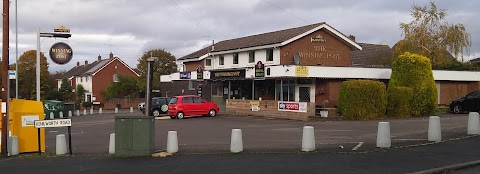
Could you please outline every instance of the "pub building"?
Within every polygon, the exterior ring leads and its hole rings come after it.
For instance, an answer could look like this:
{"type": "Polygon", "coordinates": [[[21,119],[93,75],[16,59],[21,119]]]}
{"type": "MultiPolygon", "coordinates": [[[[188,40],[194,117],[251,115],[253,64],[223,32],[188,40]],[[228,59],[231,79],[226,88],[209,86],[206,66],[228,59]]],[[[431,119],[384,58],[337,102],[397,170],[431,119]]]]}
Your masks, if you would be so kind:
{"type": "MultiPolygon", "coordinates": [[[[348,80],[365,79],[381,81],[388,85],[391,69],[383,67],[380,62],[391,55],[392,49],[386,45],[377,44],[357,43],[352,35],[348,37],[324,22],[310,25],[222,41],[177,59],[177,63],[182,63],[181,72],[161,76],[161,86],[162,96],[189,95],[198,95],[219,105],[220,112],[232,115],[245,115],[306,120],[311,116],[318,115],[320,108],[330,111],[329,116],[335,115],[340,86],[342,82],[348,80]]],[[[458,98],[480,87],[480,72],[433,70],[433,75],[437,85],[439,105],[448,105],[453,99],[458,98]]]]}

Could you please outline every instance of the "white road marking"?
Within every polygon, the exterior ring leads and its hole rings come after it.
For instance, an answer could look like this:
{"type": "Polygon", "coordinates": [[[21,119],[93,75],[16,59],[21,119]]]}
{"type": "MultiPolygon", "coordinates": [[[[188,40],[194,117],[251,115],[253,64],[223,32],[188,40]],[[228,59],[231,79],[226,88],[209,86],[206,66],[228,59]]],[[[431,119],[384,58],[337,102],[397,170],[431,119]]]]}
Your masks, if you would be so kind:
{"type": "Polygon", "coordinates": [[[59,131],[49,131],[49,133],[57,133],[59,131]]]}
{"type": "Polygon", "coordinates": [[[358,143],[358,145],[351,149],[354,151],[355,151],[363,145],[363,142],[359,142],[361,143],[358,143]]]}
{"type": "Polygon", "coordinates": [[[404,141],[423,141],[428,139],[395,139],[393,140],[404,141]]]}

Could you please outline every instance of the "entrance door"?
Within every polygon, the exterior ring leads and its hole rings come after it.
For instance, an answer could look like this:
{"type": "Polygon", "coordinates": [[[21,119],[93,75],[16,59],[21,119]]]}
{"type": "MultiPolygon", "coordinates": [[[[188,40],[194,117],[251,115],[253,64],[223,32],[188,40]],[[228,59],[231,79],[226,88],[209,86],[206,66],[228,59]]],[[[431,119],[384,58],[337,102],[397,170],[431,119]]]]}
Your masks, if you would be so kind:
{"type": "Polygon", "coordinates": [[[310,87],[299,87],[299,102],[310,102],[310,87]]]}
{"type": "MultiPolygon", "coordinates": [[[[224,98],[224,86],[222,81],[212,81],[211,86],[211,98],[212,102],[217,104],[221,113],[224,113],[226,109],[226,98],[224,98]]],[[[228,85],[227,88],[227,93],[226,93],[228,96],[228,85]]]]}

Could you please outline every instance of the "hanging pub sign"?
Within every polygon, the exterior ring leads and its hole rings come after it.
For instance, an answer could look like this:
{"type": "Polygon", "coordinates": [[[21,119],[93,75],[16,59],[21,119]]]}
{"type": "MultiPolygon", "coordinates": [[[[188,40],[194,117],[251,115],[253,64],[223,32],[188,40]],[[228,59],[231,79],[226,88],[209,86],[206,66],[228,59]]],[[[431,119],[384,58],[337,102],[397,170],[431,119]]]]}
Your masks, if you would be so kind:
{"type": "Polygon", "coordinates": [[[241,79],[245,78],[245,69],[241,69],[239,70],[229,70],[215,71],[211,71],[210,75],[210,79],[241,79]]]}
{"type": "Polygon", "coordinates": [[[260,61],[259,60],[255,66],[255,78],[264,78],[265,76],[265,68],[264,64],[260,61]]]}
{"type": "Polygon", "coordinates": [[[53,44],[50,49],[49,52],[50,57],[53,62],[62,65],[67,63],[71,60],[73,56],[73,52],[71,47],[67,44],[62,42],[58,42],[54,44],[53,44]]]}
{"type": "Polygon", "coordinates": [[[204,79],[203,74],[203,68],[200,66],[198,66],[197,70],[196,68],[197,74],[197,80],[203,80],[204,79]]]}
{"type": "Polygon", "coordinates": [[[180,72],[180,79],[191,79],[191,72],[180,72]]]}

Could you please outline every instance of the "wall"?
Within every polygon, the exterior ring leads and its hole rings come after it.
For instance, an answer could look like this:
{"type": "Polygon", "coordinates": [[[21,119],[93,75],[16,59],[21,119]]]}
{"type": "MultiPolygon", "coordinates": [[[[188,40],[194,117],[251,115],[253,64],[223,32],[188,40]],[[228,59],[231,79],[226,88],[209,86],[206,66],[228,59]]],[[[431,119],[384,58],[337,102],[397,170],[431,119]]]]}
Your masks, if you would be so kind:
{"type": "Polygon", "coordinates": [[[457,82],[451,81],[440,81],[440,94],[441,92],[440,99],[440,104],[443,105],[448,105],[450,104],[452,100],[457,99],[464,96],[469,93],[475,90],[480,89],[479,82],[461,82],[455,81],[457,82]]]}
{"type": "Polygon", "coordinates": [[[92,91],[93,89],[93,94],[92,99],[94,95],[96,97],[96,101],[104,101],[104,99],[101,93],[101,91],[105,90],[108,85],[112,83],[113,83],[113,74],[117,74],[125,76],[134,77],[137,75],[133,72],[121,62],[117,59],[114,59],[111,63],[107,64],[103,69],[97,72],[91,81],[93,82],[92,91]]]}
{"type": "Polygon", "coordinates": [[[254,101],[260,102],[260,111],[251,111],[250,100],[232,99],[228,99],[226,106],[226,114],[236,116],[254,116],[270,118],[288,119],[297,120],[301,120],[306,121],[311,116],[315,115],[315,103],[308,103],[308,112],[296,112],[282,111],[278,111],[278,101],[268,100],[264,100],[260,101],[256,100],[254,101]]]}
{"type": "Polygon", "coordinates": [[[294,64],[294,54],[298,52],[300,56],[300,65],[312,65],[335,66],[344,66],[348,67],[351,63],[350,56],[350,48],[345,44],[323,30],[320,30],[313,33],[280,48],[280,64],[285,65],[290,65],[294,64]],[[316,38],[320,34],[326,41],[324,42],[311,42],[311,37],[316,38]],[[308,53],[317,54],[314,56],[308,56],[300,53],[308,53]]]}
{"type": "Polygon", "coordinates": [[[205,69],[204,62],[204,60],[200,60],[202,61],[185,62],[184,64],[186,69],[183,71],[197,71],[195,70],[199,67],[197,66],[200,66],[205,69]]]}

